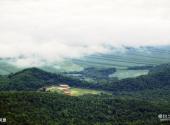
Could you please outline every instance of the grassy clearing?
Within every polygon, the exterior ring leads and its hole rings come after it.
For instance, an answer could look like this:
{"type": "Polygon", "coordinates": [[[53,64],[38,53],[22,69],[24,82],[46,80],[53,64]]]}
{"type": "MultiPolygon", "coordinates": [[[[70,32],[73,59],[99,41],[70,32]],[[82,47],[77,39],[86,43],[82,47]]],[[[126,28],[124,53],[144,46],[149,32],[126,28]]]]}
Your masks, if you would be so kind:
{"type": "Polygon", "coordinates": [[[71,88],[71,94],[74,96],[79,96],[87,94],[99,94],[103,93],[103,91],[95,90],[87,89],[75,88],[71,88]]]}
{"type": "MultiPolygon", "coordinates": [[[[109,92],[102,91],[98,90],[88,89],[77,88],[71,87],[70,92],[71,90],[71,95],[74,96],[79,96],[89,94],[101,94],[102,93],[109,94],[109,92]]],[[[49,86],[51,87],[47,87],[47,91],[52,92],[64,93],[62,92],[64,91],[59,90],[59,87],[55,86],[49,86]]]]}

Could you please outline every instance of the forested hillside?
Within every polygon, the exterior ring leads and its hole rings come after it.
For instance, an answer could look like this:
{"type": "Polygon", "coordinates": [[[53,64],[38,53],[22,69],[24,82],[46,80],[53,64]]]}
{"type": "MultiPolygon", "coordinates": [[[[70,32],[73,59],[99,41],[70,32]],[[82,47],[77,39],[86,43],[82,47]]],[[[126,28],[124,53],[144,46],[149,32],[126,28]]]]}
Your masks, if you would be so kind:
{"type": "Polygon", "coordinates": [[[128,91],[132,92],[151,89],[151,90],[156,89],[170,89],[170,65],[168,64],[166,65],[161,65],[153,68],[148,75],[140,76],[136,78],[130,78],[122,80],[110,80],[112,79],[106,80],[97,80],[97,83],[83,81],[81,80],[68,77],[64,76],[61,74],[54,74],[35,68],[26,69],[21,71],[14,74],[11,74],[7,76],[0,76],[0,90],[36,90],[44,86],[52,85],[56,84],[65,83],[71,85],[69,86],[74,86],[78,87],[87,88],[99,89],[109,91],[115,92],[128,91]]]}
{"type": "Polygon", "coordinates": [[[70,85],[73,86],[80,86],[81,84],[82,88],[84,83],[85,85],[85,83],[77,79],[76,79],[65,77],[59,74],[55,74],[47,72],[44,71],[37,68],[31,68],[20,71],[14,74],[11,74],[7,76],[0,76],[0,90],[15,90],[30,91],[36,90],[44,86],[52,85],[56,85],[61,83],[65,83],[70,85]]]}
{"type": "Polygon", "coordinates": [[[0,104],[0,115],[7,117],[7,125],[160,125],[157,115],[161,112],[161,113],[170,111],[170,109],[163,106],[157,106],[153,104],[147,102],[136,100],[129,100],[115,99],[111,96],[103,95],[97,96],[89,95],[77,97],[73,97],[55,94],[55,93],[26,92],[16,92],[2,93],[1,91],[0,96],[1,99],[0,104]]]}
{"type": "Polygon", "coordinates": [[[127,79],[116,81],[103,82],[95,83],[86,82],[76,79],[66,77],[61,74],[54,74],[46,72],[36,68],[32,68],[23,70],[14,74],[11,74],[7,76],[0,76],[0,90],[1,88],[0,97],[0,117],[6,117],[8,125],[50,125],[162,125],[158,119],[158,114],[163,113],[170,113],[170,91],[169,93],[170,87],[170,67],[168,64],[155,67],[151,69],[149,75],[142,76],[135,78],[127,79]],[[73,96],[66,96],[62,94],[53,93],[47,92],[34,92],[43,86],[56,85],[61,83],[66,83],[72,86],[87,88],[100,89],[109,91],[114,95],[99,94],[101,95],[87,95],[75,97],[73,96]],[[20,91],[26,91],[24,92],[18,92],[20,91]],[[159,69],[158,71],[155,69],[159,69]]]}

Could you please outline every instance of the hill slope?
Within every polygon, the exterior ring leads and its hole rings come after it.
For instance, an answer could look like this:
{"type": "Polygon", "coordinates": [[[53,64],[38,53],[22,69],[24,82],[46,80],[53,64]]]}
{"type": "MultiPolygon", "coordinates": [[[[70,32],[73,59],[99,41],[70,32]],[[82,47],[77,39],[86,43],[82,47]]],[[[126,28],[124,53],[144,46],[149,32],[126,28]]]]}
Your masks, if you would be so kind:
{"type": "Polygon", "coordinates": [[[5,61],[4,62],[1,58],[0,61],[0,75],[7,75],[11,73],[17,72],[17,71],[21,70],[21,69],[13,65],[9,64],[5,61]]]}
{"type": "Polygon", "coordinates": [[[160,112],[168,111],[170,110],[160,106],[158,107],[153,104],[147,102],[135,100],[127,100],[115,99],[110,96],[95,96],[89,95],[78,97],[73,97],[55,94],[53,93],[27,92],[18,93],[2,93],[1,91],[0,96],[1,99],[0,104],[0,115],[7,117],[7,125],[67,125],[124,125],[160,125],[157,116],[160,112]]]}
{"type": "Polygon", "coordinates": [[[67,77],[63,76],[59,74],[55,74],[49,73],[39,69],[35,68],[26,69],[11,75],[5,76],[0,76],[0,90],[36,90],[41,87],[48,85],[52,85],[61,83],[65,83],[71,85],[71,86],[82,87],[97,89],[101,89],[115,92],[128,91],[132,92],[133,91],[147,90],[150,89],[150,90],[157,89],[170,89],[170,65],[160,65],[162,66],[155,67],[155,69],[159,68],[159,70],[158,71],[152,70],[151,71],[148,75],[142,76],[135,78],[130,78],[122,80],[116,81],[104,82],[99,80],[97,83],[90,83],[67,77]]]}
{"type": "Polygon", "coordinates": [[[72,86],[79,86],[81,84],[83,87],[83,82],[82,82],[78,80],[62,76],[63,75],[58,74],[54,74],[47,72],[44,71],[37,68],[30,68],[21,71],[14,74],[11,74],[7,76],[0,76],[0,90],[36,90],[44,86],[51,85],[59,84],[60,83],[64,83],[68,84],[72,86]]]}

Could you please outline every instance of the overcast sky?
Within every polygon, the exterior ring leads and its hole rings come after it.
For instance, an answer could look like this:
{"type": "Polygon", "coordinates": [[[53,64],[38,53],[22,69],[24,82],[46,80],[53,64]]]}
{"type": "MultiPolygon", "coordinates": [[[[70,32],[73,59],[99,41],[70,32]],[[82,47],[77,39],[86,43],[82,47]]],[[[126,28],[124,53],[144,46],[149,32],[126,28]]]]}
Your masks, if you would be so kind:
{"type": "Polygon", "coordinates": [[[79,57],[86,54],[90,54],[98,52],[105,52],[110,51],[104,46],[109,45],[118,47],[122,45],[132,46],[157,45],[163,45],[170,44],[170,0],[0,0],[0,58],[24,56],[25,60],[18,60],[18,64],[38,64],[40,59],[53,62],[60,60],[64,57],[79,57]]]}

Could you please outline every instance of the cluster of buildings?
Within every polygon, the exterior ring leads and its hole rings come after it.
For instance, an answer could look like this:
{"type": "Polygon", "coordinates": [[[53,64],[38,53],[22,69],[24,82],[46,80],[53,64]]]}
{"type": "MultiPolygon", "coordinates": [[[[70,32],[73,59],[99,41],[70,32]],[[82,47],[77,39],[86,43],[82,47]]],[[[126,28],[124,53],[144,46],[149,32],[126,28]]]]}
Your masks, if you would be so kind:
{"type": "Polygon", "coordinates": [[[59,90],[64,91],[62,92],[66,95],[71,95],[71,93],[70,86],[66,84],[60,84],[58,88],[59,90]]]}
{"type": "MultiPolygon", "coordinates": [[[[61,84],[58,86],[56,86],[57,89],[63,92],[63,94],[68,95],[72,96],[71,95],[71,93],[70,86],[66,84],[61,84]]],[[[40,91],[47,92],[48,91],[47,87],[44,87],[40,89],[40,91]]]]}

